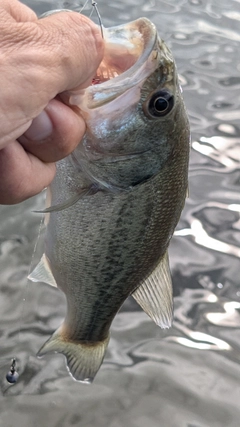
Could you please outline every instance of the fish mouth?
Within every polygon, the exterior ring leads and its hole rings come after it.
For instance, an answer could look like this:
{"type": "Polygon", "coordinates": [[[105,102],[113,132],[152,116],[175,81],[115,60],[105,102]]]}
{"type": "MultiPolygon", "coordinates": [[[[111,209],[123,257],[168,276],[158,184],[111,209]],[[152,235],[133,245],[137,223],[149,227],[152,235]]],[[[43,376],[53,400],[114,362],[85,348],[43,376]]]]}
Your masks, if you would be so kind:
{"type": "Polygon", "coordinates": [[[140,18],[132,22],[126,24],[105,29],[103,31],[105,46],[105,52],[104,57],[92,81],[90,86],[79,92],[70,92],[69,104],[79,106],[84,116],[84,112],[88,113],[92,110],[102,106],[112,101],[132,88],[137,87],[159,66],[159,60],[158,56],[161,50],[161,41],[158,37],[157,31],[155,26],[151,21],[146,18],[140,18]]]}
{"type": "Polygon", "coordinates": [[[156,27],[146,18],[141,18],[130,23],[103,30],[103,35],[105,42],[105,54],[95,76],[92,81],[92,85],[101,84],[116,78],[129,70],[131,70],[130,74],[133,74],[136,68],[142,65],[146,60],[153,49],[157,36],[156,27]]]}

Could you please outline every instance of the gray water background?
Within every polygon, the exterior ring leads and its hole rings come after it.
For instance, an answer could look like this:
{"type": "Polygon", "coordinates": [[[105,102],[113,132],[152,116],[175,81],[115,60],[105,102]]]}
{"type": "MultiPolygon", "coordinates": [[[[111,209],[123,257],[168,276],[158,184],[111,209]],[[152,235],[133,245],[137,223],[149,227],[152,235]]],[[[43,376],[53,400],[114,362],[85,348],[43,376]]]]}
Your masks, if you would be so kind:
{"type": "MultiPolygon", "coordinates": [[[[117,25],[145,15],[155,23],[161,35],[172,49],[178,68],[191,124],[193,146],[190,167],[190,195],[170,248],[175,300],[175,314],[173,327],[168,331],[161,331],[129,298],[114,320],[110,344],[104,363],[92,385],[87,386],[74,382],[66,371],[64,359],[61,355],[48,356],[40,360],[35,357],[36,351],[61,322],[65,311],[65,302],[61,293],[45,285],[28,284],[26,279],[39,229],[39,217],[31,211],[43,206],[43,194],[16,206],[1,206],[0,211],[0,379],[1,386],[0,407],[0,427],[71,427],[240,427],[240,290],[239,269],[240,245],[240,152],[239,148],[240,136],[240,0],[185,0],[113,1],[99,0],[98,5],[105,26],[117,25]],[[18,358],[19,382],[11,387],[4,378],[13,356],[18,358]]],[[[41,1],[25,0],[39,14],[57,7],[78,8],[79,1],[41,1]]]]}

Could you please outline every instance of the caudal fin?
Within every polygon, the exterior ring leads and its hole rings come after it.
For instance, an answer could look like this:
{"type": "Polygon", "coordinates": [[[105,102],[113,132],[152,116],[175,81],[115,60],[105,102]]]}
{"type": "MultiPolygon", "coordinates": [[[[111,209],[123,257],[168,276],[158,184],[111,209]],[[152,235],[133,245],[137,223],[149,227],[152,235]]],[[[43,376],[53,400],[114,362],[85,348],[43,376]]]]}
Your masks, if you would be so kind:
{"type": "Polygon", "coordinates": [[[76,380],[81,382],[90,384],[93,380],[101,365],[104,357],[109,340],[109,335],[104,341],[98,342],[89,342],[85,343],[81,342],[67,341],[61,334],[61,326],[41,348],[37,354],[40,357],[52,352],[65,354],[67,367],[72,377],[76,380]]]}

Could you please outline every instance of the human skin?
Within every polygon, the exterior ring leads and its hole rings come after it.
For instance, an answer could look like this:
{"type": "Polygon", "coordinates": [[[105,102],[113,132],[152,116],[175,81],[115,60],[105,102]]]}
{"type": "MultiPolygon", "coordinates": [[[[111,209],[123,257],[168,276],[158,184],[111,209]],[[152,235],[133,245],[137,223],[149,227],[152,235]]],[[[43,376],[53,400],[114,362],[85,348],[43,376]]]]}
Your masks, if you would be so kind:
{"type": "Polygon", "coordinates": [[[63,158],[73,151],[85,133],[85,123],[75,109],[61,102],[59,94],[68,90],[83,88],[89,85],[102,59],[104,48],[100,30],[95,24],[83,15],[73,12],[63,12],[51,15],[40,20],[32,10],[17,0],[1,0],[0,9],[0,78],[1,82],[0,101],[0,204],[12,204],[20,202],[36,194],[49,185],[55,174],[55,162],[63,158]]]}

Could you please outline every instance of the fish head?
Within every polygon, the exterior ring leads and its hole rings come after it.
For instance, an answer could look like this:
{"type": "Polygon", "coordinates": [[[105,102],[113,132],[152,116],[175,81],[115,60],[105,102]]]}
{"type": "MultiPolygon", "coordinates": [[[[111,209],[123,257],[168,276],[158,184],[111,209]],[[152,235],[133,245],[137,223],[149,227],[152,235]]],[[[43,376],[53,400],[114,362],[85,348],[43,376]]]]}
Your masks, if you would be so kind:
{"type": "Polygon", "coordinates": [[[188,120],[182,97],[175,64],[173,57],[169,49],[160,37],[154,24],[146,18],[141,18],[136,21],[104,30],[105,54],[103,59],[90,86],[79,91],[68,92],[68,103],[77,106],[86,123],[87,129],[84,138],[74,152],[73,157],[75,162],[88,176],[90,180],[96,182],[101,186],[109,188],[129,188],[143,181],[157,173],[165,164],[182,138],[189,149],[189,129],[188,120]]]}

